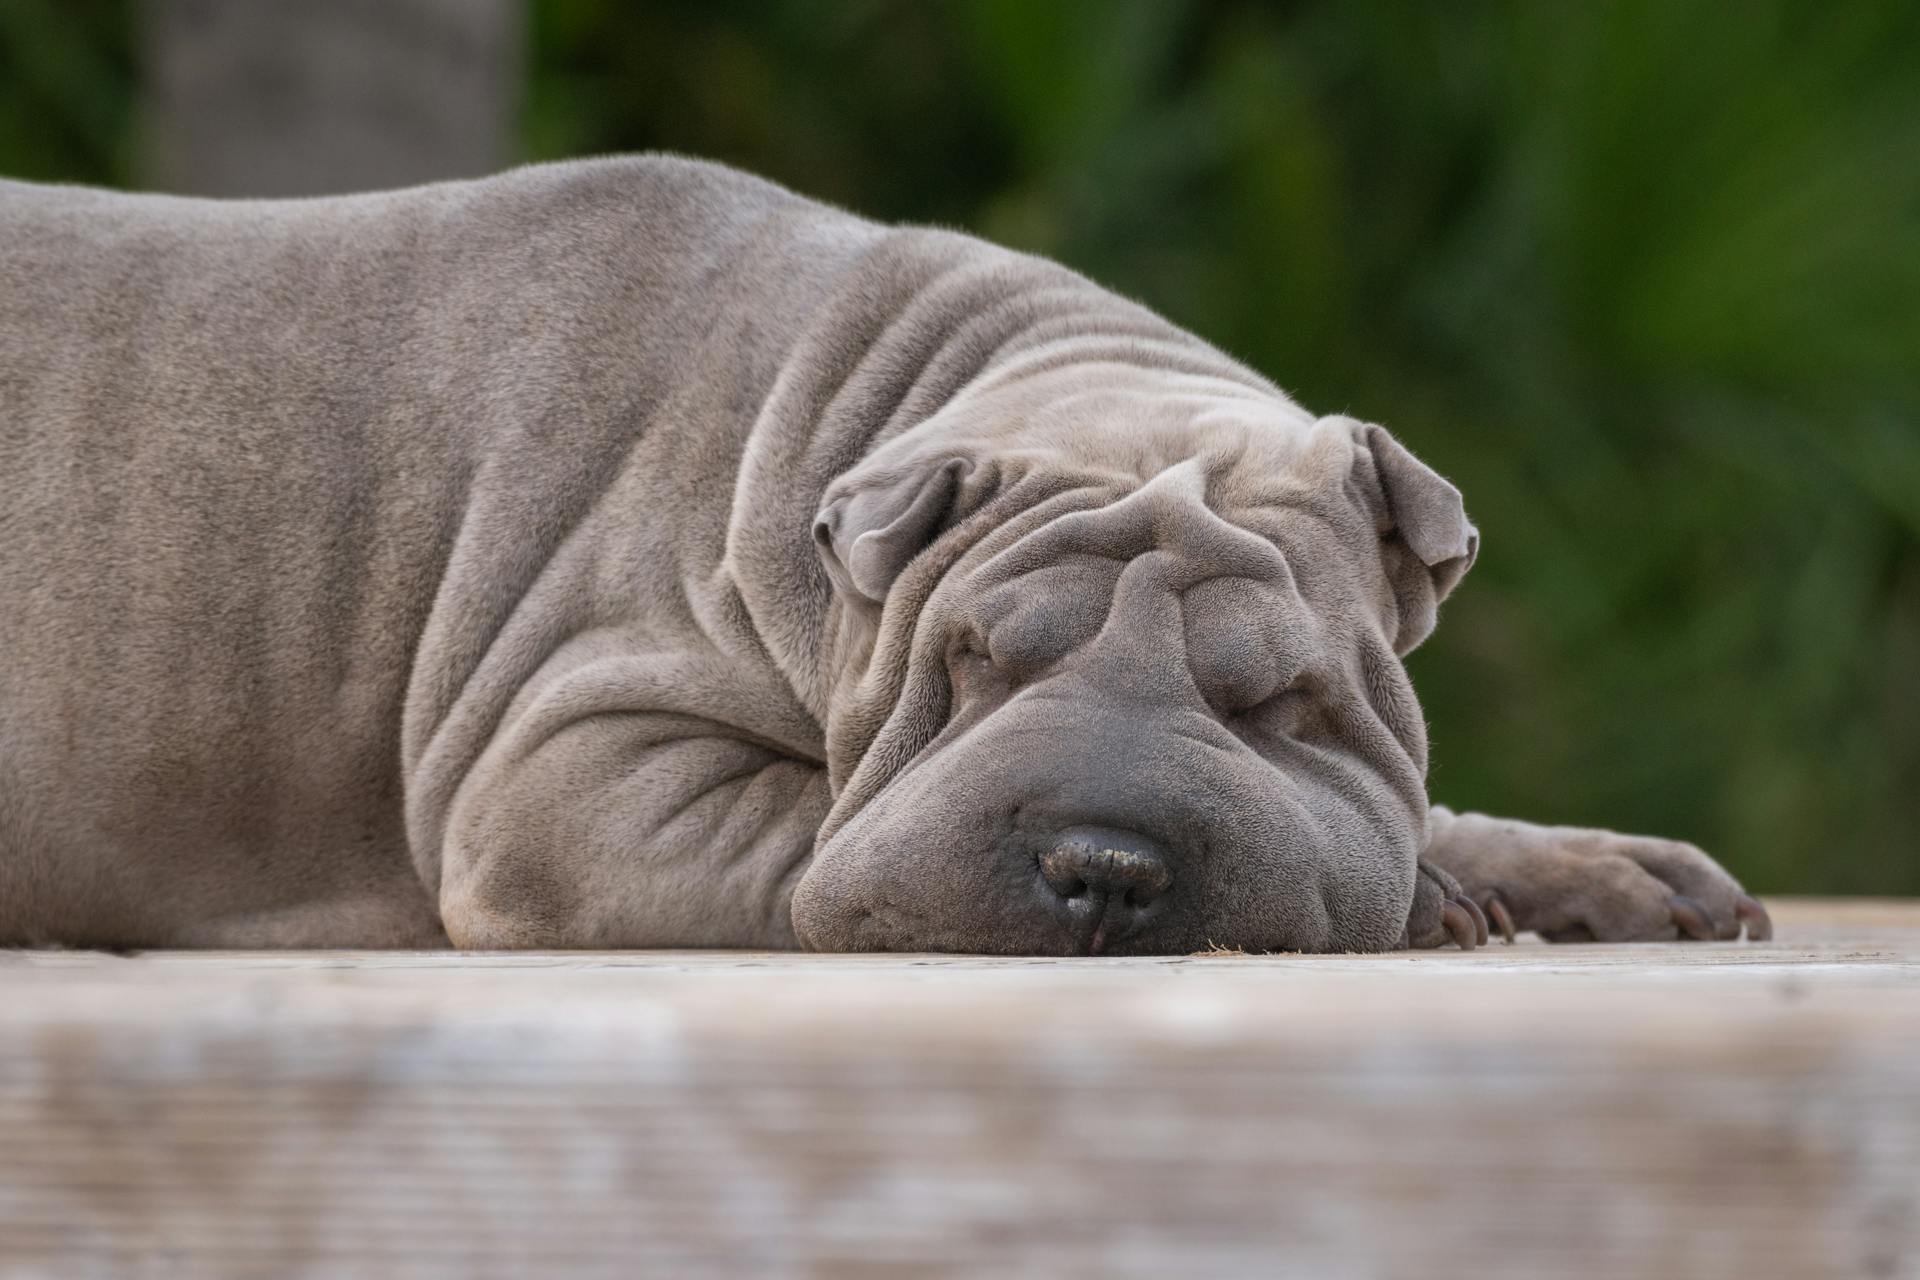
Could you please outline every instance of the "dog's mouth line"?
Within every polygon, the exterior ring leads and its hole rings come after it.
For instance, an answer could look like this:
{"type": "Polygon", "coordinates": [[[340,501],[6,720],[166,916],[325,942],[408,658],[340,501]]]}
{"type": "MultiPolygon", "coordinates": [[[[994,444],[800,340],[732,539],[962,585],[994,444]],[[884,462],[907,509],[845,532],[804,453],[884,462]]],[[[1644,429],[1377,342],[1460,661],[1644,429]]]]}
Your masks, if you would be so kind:
{"type": "Polygon", "coordinates": [[[1088,907],[1072,925],[1068,935],[1075,953],[1088,956],[1104,955],[1110,946],[1145,932],[1146,925],[1139,913],[1145,910],[1129,903],[1130,889],[1086,889],[1073,897],[1087,903],[1088,907]]]}

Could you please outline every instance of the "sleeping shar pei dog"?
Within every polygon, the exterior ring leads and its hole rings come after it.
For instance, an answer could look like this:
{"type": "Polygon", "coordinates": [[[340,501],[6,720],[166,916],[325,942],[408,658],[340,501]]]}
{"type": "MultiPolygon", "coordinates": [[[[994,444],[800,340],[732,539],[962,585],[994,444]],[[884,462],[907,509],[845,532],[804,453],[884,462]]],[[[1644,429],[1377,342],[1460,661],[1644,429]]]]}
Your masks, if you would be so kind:
{"type": "Polygon", "coordinates": [[[1495,927],[1589,940],[1765,937],[1766,914],[1712,859],[1685,843],[1453,813],[1428,805],[1424,720],[1402,665],[1475,558],[1478,537],[1456,489],[1374,424],[1307,413],[1270,382],[1160,318],[1061,267],[946,231],[877,225],[709,163],[642,156],[523,169],[493,179],[336,199],[218,202],[0,182],[0,943],[137,947],[786,947],[1058,954],[1472,946],[1495,927]]]}

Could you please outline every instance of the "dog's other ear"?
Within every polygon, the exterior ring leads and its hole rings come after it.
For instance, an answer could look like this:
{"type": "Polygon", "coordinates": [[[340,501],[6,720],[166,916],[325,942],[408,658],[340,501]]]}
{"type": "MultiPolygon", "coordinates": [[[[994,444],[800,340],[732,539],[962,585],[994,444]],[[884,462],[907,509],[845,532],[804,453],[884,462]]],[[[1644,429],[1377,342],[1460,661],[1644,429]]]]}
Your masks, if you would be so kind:
{"type": "Polygon", "coordinates": [[[875,480],[830,500],[815,517],[813,531],[818,551],[836,589],[879,605],[905,566],[934,540],[946,521],[969,466],[963,458],[931,461],[875,480]]]}
{"type": "Polygon", "coordinates": [[[1375,513],[1385,569],[1397,603],[1398,623],[1393,639],[1395,651],[1403,657],[1429,636],[1435,625],[1438,607],[1474,563],[1479,545],[1478,530],[1468,521],[1459,490],[1397,442],[1382,426],[1343,418],[1357,446],[1353,478],[1375,513]]]}

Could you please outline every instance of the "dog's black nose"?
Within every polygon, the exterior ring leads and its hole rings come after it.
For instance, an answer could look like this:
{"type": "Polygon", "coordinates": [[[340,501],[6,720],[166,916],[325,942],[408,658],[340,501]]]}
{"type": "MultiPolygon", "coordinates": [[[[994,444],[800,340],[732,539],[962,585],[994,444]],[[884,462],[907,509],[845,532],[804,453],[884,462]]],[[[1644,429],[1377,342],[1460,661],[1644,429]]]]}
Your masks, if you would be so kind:
{"type": "Polygon", "coordinates": [[[1136,833],[1090,826],[1077,826],[1060,831],[1038,857],[1042,877],[1056,899],[1055,908],[1089,952],[1097,953],[1108,945],[1139,931],[1152,917],[1172,885],[1172,874],[1165,856],[1154,842],[1136,833]]]}

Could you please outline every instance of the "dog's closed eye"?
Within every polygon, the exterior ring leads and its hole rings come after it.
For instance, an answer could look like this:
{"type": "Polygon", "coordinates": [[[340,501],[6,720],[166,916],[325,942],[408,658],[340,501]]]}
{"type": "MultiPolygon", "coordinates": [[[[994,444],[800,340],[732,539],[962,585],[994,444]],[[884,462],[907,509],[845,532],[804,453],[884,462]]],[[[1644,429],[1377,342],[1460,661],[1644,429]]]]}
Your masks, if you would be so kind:
{"type": "Polygon", "coordinates": [[[1310,674],[1302,672],[1263,699],[1225,718],[1230,727],[1243,736],[1253,738],[1298,737],[1315,721],[1321,710],[1321,694],[1318,684],[1310,674]]]}

